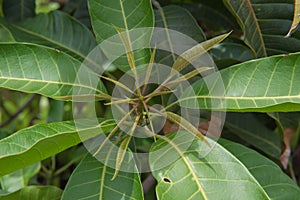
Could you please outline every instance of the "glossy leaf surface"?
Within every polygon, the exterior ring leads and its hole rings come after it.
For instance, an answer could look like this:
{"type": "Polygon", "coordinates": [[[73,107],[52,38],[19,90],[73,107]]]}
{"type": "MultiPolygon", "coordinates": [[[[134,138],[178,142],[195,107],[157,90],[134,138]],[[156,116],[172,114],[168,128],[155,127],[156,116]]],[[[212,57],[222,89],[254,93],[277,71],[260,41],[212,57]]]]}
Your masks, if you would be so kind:
{"type": "Polygon", "coordinates": [[[80,95],[80,97],[104,94],[106,90],[100,80],[86,67],[81,67],[81,63],[77,60],[61,52],[41,46],[30,44],[20,44],[18,43],[12,44],[6,43],[8,44],[0,44],[0,87],[16,90],[29,93],[37,93],[56,99],[65,100],[69,100],[76,97],[76,95],[80,95]],[[85,73],[86,79],[83,83],[76,80],[77,73],[85,73]],[[79,94],[72,94],[74,89],[81,92],[79,94]]]}
{"type": "Polygon", "coordinates": [[[255,179],[245,166],[236,158],[224,148],[208,139],[212,147],[209,147],[199,140],[194,140],[194,142],[188,145],[192,145],[186,150],[182,149],[184,139],[187,133],[181,132],[166,135],[168,139],[172,139],[172,142],[167,142],[167,140],[160,139],[151,147],[151,152],[160,151],[162,152],[159,154],[150,153],[150,165],[154,176],[158,182],[156,189],[157,195],[159,199],[171,199],[175,196],[179,199],[193,199],[197,200],[206,199],[218,199],[221,195],[223,199],[240,199],[241,195],[245,199],[270,199],[261,186],[255,179]],[[168,162],[169,158],[174,158],[174,154],[181,155],[171,165],[161,168],[161,163],[168,162]],[[175,134],[181,134],[174,139],[175,134]],[[237,188],[245,188],[242,190],[237,190],[237,188]]]}
{"type": "Polygon", "coordinates": [[[292,24],[294,9],[293,0],[272,1],[258,0],[224,0],[226,5],[237,18],[240,25],[245,35],[245,40],[249,46],[253,49],[257,56],[257,57],[261,57],[267,54],[261,53],[265,50],[268,55],[280,54],[285,53],[298,52],[300,48],[300,34],[299,30],[295,30],[291,35],[291,37],[287,38],[284,37],[289,31],[292,24]]]}
{"type": "MultiPolygon", "coordinates": [[[[128,35],[128,31],[139,28],[150,27],[152,28],[154,24],[154,16],[150,1],[148,0],[115,1],[107,0],[92,0],[88,2],[92,25],[97,41],[99,44],[113,36],[121,37],[121,32],[128,36],[128,44],[124,44],[124,40],[120,41],[113,41],[109,43],[119,43],[121,46],[115,46],[111,45],[103,50],[104,50],[106,57],[110,57],[113,54],[120,48],[124,48],[132,53],[135,66],[137,66],[148,63],[150,58],[150,50],[145,48],[143,44],[135,51],[131,48],[134,43],[141,43],[146,45],[150,44],[151,35],[151,31],[142,31],[136,36],[128,35]]],[[[118,55],[118,58],[114,63],[116,67],[126,72],[132,67],[130,61],[128,61],[129,57],[124,55],[118,55]]]]}
{"type": "MultiPolygon", "coordinates": [[[[81,134],[79,137],[78,132],[74,122],[54,122],[56,123],[44,124],[36,125],[19,131],[15,133],[10,136],[0,140],[0,176],[4,175],[31,164],[63,151],[68,148],[76,145],[86,139],[88,139],[110,128],[112,124],[105,124],[101,127],[92,127],[85,129],[80,130],[81,134]],[[82,137],[85,135],[85,138],[82,137]],[[7,166],[11,166],[8,168],[7,166]]],[[[85,122],[88,124],[88,121],[85,122]]]]}
{"type": "MultiPolygon", "coordinates": [[[[129,173],[120,171],[117,177],[113,181],[114,169],[108,167],[103,164],[89,154],[81,161],[81,162],[74,171],[70,178],[62,197],[62,200],[85,199],[97,200],[98,199],[110,199],[114,200],[121,199],[134,199],[139,200],[143,199],[143,196],[141,184],[138,173],[129,173]]],[[[134,165],[134,163],[124,163],[130,165],[134,165]]]]}
{"type": "Polygon", "coordinates": [[[42,200],[40,199],[47,200],[59,200],[62,194],[62,190],[56,187],[52,186],[27,186],[20,190],[10,194],[6,195],[0,195],[0,198],[4,200],[14,200],[18,199],[27,200],[42,200]]]}
{"type": "Polygon", "coordinates": [[[10,24],[3,20],[0,23],[8,29],[10,30],[17,42],[27,42],[34,43],[51,47],[63,51],[80,60],[83,60],[88,53],[96,46],[96,42],[94,37],[91,31],[83,25],[76,20],[65,13],[58,11],[54,11],[48,14],[40,14],[32,18],[30,18],[22,22],[15,24],[10,24]]]}
{"type": "Polygon", "coordinates": [[[243,164],[255,178],[264,189],[265,191],[271,199],[297,199],[300,194],[300,190],[298,186],[282,171],[280,167],[271,161],[253,150],[239,144],[224,140],[220,140],[219,143],[243,163],[243,164]]]}
{"type": "Polygon", "coordinates": [[[245,199],[272,199],[280,196],[281,198],[296,199],[299,194],[300,190],[287,175],[285,175],[277,165],[254,151],[235,143],[221,139],[221,145],[208,139],[213,147],[208,147],[198,140],[193,141],[188,149],[183,151],[182,147],[184,139],[179,137],[186,137],[185,133],[175,138],[176,132],[168,135],[166,140],[162,139],[158,140],[152,147],[151,152],[164,149],[163,153],[157,154],[150,154],[150,161],[152,170],[154,170],[154,176],[158,182],[156,189],[157,193],[159,199],[171,199],[175,196],[179,199],[219,199],[221,195],[223,199],[240,199],[241,195],[245,199]],[[160,169],[162,161],[169,161],[170,158],[174,158],[174,154],[179,154],[181,156],[170,165],[160,169]],[[170,138],[172,142],[167,142],[170,138]],[[276,173],[276,177],[272,176],[276,173]],[[261,174],[268,173],[265,175],[261,174]]]}
{"type": "Polygon", "coordinates": [[[300,73],[300,68],[298,66],[300,62],[299,58],[299,54],[292,54],[288,56],[275,56],[251,61],[236,65],[220,71],[220,76],[217,72],[198,81],[193,84],[193,92],[195,92],[197,96],[192,96],[188,94],[192,91],[187,91],[180,100],[183,106],[192,107],[195,105],[205,109],[216,109],[241,112],[246,111],[256,111],[260,112],[277,111],[295,111],[300,110],[300,104],[299,87],[300,83],[298,78],[297,78],[300,73]],[[224,84],[224,91],[217,93],[220,88],[217,88],[219,82],[219,85],[224,84]],[[208,90],[207,85],[211,87],[208,90]],[[218,96],[213,94],[221,94],[218,96]]]}
{"type": "Polygon", "coordinates": [[[203,31],[199,26],[196,21],[190,13],[185,9],[179,6],[171,5],[163,7],[162,6],[161,10],[156,10],[155,13],[155,26],[158,27],[167,28],[178,31],[192,38],[198,42],[202,42],[202,41],[206,40],[205,35],[203,31]]]}
{"type": "Polygon", "coordinates": [[[255,116],[254,114],[250,113],[226,113],[226,121],[225,126],[233,133],[245,141],[268,155],[278,159],[281,153],[281,140],[278,134],[276,134],[272,131],[264,126],[255,116]]]}
{"type": "Polygon", "coordinates": [[[1,185],[1,189],[2,189],[6,192],[11,193],[16,191],[28,185],[29,182],[31,178],[39,172],[41,166],[40,163],[36,163],[32,165],[31,165],[19,170],[6,175],[1,177],[0,179],[1,185]]]}

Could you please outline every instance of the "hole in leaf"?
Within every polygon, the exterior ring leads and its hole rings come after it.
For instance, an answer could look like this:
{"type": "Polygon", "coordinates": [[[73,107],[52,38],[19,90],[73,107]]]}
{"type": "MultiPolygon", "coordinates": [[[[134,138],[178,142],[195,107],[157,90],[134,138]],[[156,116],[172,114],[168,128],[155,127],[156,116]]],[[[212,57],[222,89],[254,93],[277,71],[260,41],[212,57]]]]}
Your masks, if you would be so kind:
{"type": "Polygon", "coordinates": [[[171,183],[171,180],[165,177],[164,179],[163,177],[163,181],[167,183],[171,183]]]}

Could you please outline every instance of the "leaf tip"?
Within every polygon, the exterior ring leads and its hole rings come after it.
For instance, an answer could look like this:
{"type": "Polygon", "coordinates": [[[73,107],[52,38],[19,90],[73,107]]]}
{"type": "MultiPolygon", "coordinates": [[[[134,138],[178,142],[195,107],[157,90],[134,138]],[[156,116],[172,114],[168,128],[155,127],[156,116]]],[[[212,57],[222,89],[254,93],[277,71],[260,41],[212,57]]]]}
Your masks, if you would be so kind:
{"type": "Polygon", "coordinates": [[[117,178],[119,171],[120,170],[116,169],[115,170],[113,177],[112,176],[111,181],[113,181],[117,178]]]}

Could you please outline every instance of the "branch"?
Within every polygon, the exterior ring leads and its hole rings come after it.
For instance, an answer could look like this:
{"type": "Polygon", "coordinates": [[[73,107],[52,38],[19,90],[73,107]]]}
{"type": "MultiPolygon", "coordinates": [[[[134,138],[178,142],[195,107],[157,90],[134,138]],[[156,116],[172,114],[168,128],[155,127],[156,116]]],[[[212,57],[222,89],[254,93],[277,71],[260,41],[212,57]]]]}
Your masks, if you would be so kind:
{"type": "Polygon", "coordinates": [[[1,128],[7,125],[21,113],[31,104],[34,99],[36,95],[32,95],[28,101],[20,108],[7,119],[2,123],[0,124],[0,128],[1,128]]]}

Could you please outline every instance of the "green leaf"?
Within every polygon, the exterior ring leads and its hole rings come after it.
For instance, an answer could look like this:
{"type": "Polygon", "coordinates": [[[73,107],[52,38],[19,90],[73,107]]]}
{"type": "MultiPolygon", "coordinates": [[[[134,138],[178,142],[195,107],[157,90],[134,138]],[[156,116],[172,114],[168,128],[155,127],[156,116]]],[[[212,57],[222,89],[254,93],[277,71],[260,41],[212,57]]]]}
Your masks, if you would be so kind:
{"type": "MultiPolygon", "coordinates": [[[[142,188],[139,175],[136,173],[131,173],[120,171],[117,177],[113,180],[111,180],[114,174],[114,169],[108,167],[103,164],[89,154],[81,162],[74,171],[70,178],[62,196],[62,200],[85,199],[110,199],[114,200],[125,199],[134,199],[143,200],[143,195],[142,188]]],[[[128,165],[134,166],[133,160],[131,160],[131,163],[125,163],[128,165]]]]}
{"type": "Polygon", "coordinates": [[[248,46],[252,49],[254,54],[258,57],[263,57],[267,55],[263,38],[259,25],[258,21],[255,14],[253,7],[252,9],[251,1],[249,0],[223,0],[225,4],[226,4],[228,8],[235,16],[243,31],[245,35],[245,41],[248,46]]]}
{"type": "Polygon", "coordinates": [[[181,5],[190,11],[191,13],[201,25],[205,26],[206,31],[212,36],[217,35],[224,33],[224,31],[228,32],[231,30],[235,29],[239,26],[238,25],[235,21],[235,19],[225,6],[221,3],[220,4],[220,0],[212,0],[208,1],[195,1],[191,3],[187,2],[186,4],[179,3],[181,5]]]}
{"type": "Polygon", "coordinates": [[[191,63],[192,63],[196,60],[202,55],[204,54],[211,49],[217,44],[221,42],[227,37],[228,37],[230,33],[227,33],[213,38],[209,40],[203,42],[195,46],[181,54],[175,61],[173,64],[172,68],[180,72],[181,71],[185,68],[191,63]]]}
{"type": "Polygon", "coordinates": [[[300,113],[298,112],[292,112],[288,113],[268,113],[269,116],[275,120],[279,129],[278,130],[280,134],[284,137],[284,133],[286,128],[291,128],[295,130],[295,134],[291,137],[290,142],[291,147],[294,152],[298,146],[298,144],[300,136],[300,113]]]}
{"type": "Polygon", "coordinates": [[[160,9],[155,11],[155,27],[159,27],[171,29],[177,31],[190,37],[199,42],[206,40],[206,39],[205,35],[203,31],[199,26],[197,22],[190,13],[190,12],[183,8],[179,6],[171,5],[163,7],[160,9]]]}
{"type": "Polygon", "coordinates": [[[68,13],[85,25],[90,29],[91,29],[91,22],[88,8],[88,4],[87,0],[69,0],[67,4],[63,6],[62,10],[68,13]]]}
{"type": "MultiPolygon", "coordinates": [[[[109,124],[105,123],[101,119],[99,123],[103,122],[103,123],[96,127],[94,126],[79,130],[83,133],[79,136],[78,131],[74,123],[75,122],[57,122],[53,123],[36,125],[19,131],[6,138],[0,140],[0,176],[7,174],[14,171],[25,167],[38,161],[42,160],[67,149],[85,140],[107,131],[115,124],[109,124]]],[[[89,120],[80,122],[89,125],[89,120]]]]}
{"type": "Polygon", "coordinates": [[[89,5],[89,9],[91,17],[93,29],[95,33],[98,43],[100,43],[106,39],[119,33],[114,27],[118,27],[126,31],[136,28],[147,27],[153,27],[153,13],[151,5],[149,0],[135,0],[127,1],[121,0],[117,1],[105,0],[88,0],[89,5]]]}
{"type": "Polygon", "coordinates": [[[42,200],[40,199],[47,200],[59,200],[62,194],[62,190],[56,187],[52,186],[27,186],[18,191],[15,192],[8,195],[0,195],[1,200],[14,200],[18,199],[27,200],[42,200]]]}
{"type": "MultiPolygon", "coordinates": [[[[194,44],[207,40],[202,30],[198,25],[196,21],[187,10],[181,7],[172,5],[170,6],[162,7],[161,8],[157,1],[155,4],[158,9],[155,13],[155,27],[161,27],[166,29],[165,34],[159,33],[158,35],[165,37],[159,40],[161,44],[155,44],[159,46],[162,45],[162,47],[167,46],[168,52],[163,51],[158,49],[158,52],[155,59],[157,63],[161,63],[170,66],[175,62],[177,56],[176,53],[180,54],[184,52],[178,53],[174,48],[177,44],[179,39],[183,40],[187,38],[179,38],[174,32],[170,32],[169,29],[177,31],[181,33],[186,37],[187,36],[194,40],[194,44]],[[169,43],[164,44],[166,39],[169,43]]],[[[189,49],[182,49],[183,51],[189,49]]],[[[180,45],[182,46],[183,41],[180,45]]]]}
{"type": "Polygon", "coordinates": [[[213,57],[214,61],[218,67],[218,69],[220,69],[228,67],[232,65],[247,61],[253,59],[254,59],[252,51],[244,44],[239,40],[231,38],[227,38],[229,39],[221,43],[214,46],[210,51],[210,55],[213,57]]]}
{"type": "Polygon", "coordinates": [[[77,60],[61,52],[48,48],[31,44],[8,43],[6,44],[0,44],[0,87],[16,90],[29,93],[38,93],[55,99],[66,100],[70,100],[74,97],[79,98],[93,96],[103,96],[106,91],[104,86],[97,76],[96,76],[86,67],[81,67],[81,63],[77,60]],[[85,74],[86,80],[77,81],[76,77],[78,73],[85,74]],[[71,94],[75,91],[80,91],[80,94],[71,94]]]}
{"type": "Polygon", "coordinates": [[[289,31],[286,36],[287,37],[289,37],[290,36],[292,31],[297,27],[300,21],[300,16],[299,18],[300,10],[300,1],[298,0],[294,0],[294,15],[292,24],[289,31]]]}
{"type": "Polygon", "coordinates": [[[300,53],[287,56],[284,55],[276,56],[254,60],[233,66],[220,71],[220,73],[214,73],[194,83],[191,88],[187,89],[186,91],[179,100],[182,106],[191,107],[199,107],[203,109],[212,109],[242,112],[248,112],[252,111],[263,112],[273,112],[282,111],[280,112],[296,111],[300,110],[300,105],[299,87],[300,83],[297,77],[300,72],[300,68],[296,66],[300,65],[299,54],[300,53]],[[224,92],[220,87],[224,83],[224,92]],[[192,95],[194,92],[196,96],[192,95]]]}
{"type": "MultiPolygon", "coordinates": [[[[274,120],[280,124],[278,124],[282,130],[280,131],[285,131],[282,129],[287,128],[292,128],[296,130],[298,128],[300,120],[300,113],[298,112],[293,112],[289,113],[268,113],[268,115],[274,119],[274,120]]],[[[296,140],[295,142],[297,142],[296,140]]]]}
{"type": "Polygon", "coordinates": [[[33,17],[35,14],[35,0],[25,0],[27,1],[21,0],[3,0],[3,12],[5,17],[10,21],[15,22],[24,20],[29,17],[33,17]]]}
{"type": "Polygon", "coordinates": [[[16,191],[28,185],[29,182],[32,177],[33,176],[39,172],[41,166],[40,163],[36,163],[34,164],[29,166],[22,169],[6,175],[1,177],[0,179],[1,185],[1,189],[5,191],[6,192],[11,193],[16,191]]]}
{"type": "Polygon", "coordinates": [[[94,37],[90,30],[88,30],[85,26],[81,24],[76,20],[65,13],[58,11],[54,11],[48,14],[40,14],[33,18],[28,19],[20,23],[16,24],[11,24],[4,21],[0,21],[0,23],[8,28],[18,42],[27,42],[34,43],[51,47],[63,51],[80,60],[84,60],[86,55],[91,52],[96,45],[96,42],[94,37]]]}
{"type": "Polygon", "coordinates": [[[293,18],[294,5],[292,0],[276,1],[255,0],[251,0],[243,1],[245,4],[241,5],[242,0],[235,1],[231,0],[225,0],[230,7],[234,8],[233,14],[238,16],[241,21],[242,26],[242,30],[244,26],[249,34],[245,33],[245,40],[250,40],[249,45],[254,49],[260,49],[257,47],[261,46],[261,40],[258,40],[259,38],[254,39],[259,32],[262,34],[263,42],[266,49],[267,55],[281,54],[283,53],[298,52],[300,48],[300,30],[298,29],[293,32],[291,37],[287,38],[284,37],[288,32],[291,26],[293,18]],[[255,16],[256,22],[249,19],[245,21],[245,18],[249,12],[252,14],[248,17],[253,18],[251,16],[255,16]],[[240,6],[240,4],[242,7],[239,12],[240,13],[236,13],[236,8],[240,6]],[[244,12],[241,11],[247,9],[245,10],[249,10],[244,12]]]}
{"type": "Polygon", "coordinates": [[[121,143],[119,147],[118,154],[117,154],[115,170],[114,174],[112,178],[113,181],[116,177],[117,177],[120,170],[120,168],[122,164],[128,148],[128,146],[131,140],[131,136],[127,137],[126,137],[121,143]]]}
{"type": "Polygon", "coordinates": [[[281,141],[279,135],[274,133],[274,132],[267,128],[251,113],[226,113],[226,120],[225,127],[229,129],[231,133],[233,133],[246,142],[250,144],[268,155],[272,156],[274,158],[279,159],[281,152],[281,141]]]}
{"type": "Polygon", "coordinates": [[[188,133],[180,132],[168,134],[167,137],[162,137],[152,146],[149,157],[152,171],[155,178],[158,182],[156,189],[158,199],[172,199],[176,196],[177,199],[195,199],[199,200],[218,199],[222,196],[222,199],[240,199],[242,196],[244,200],[262,199],[270,199],[262,187],[244,165],[235,157],[229,152],[217,143],[215,144],[211,139],[207,138],[212,147],[203,144],[203,142],[195,139],[193,143],[189,143],[190,147],[188,150],[182,149],[182,143],[187,137],[188,133]],[[168,166],[161,168],[161,163],[170,162],[170,158],[174,158],[177,154],[179,158],[175,160],[168,166]]]}
{"type": "Polygon", "coordinates": [[[15,41],[14,37],[13,37],[11,32],[5,27],[1,25],[0,26],[0,42],[13,42],[15,41]]]}
{"type": "Polygon", "coordinates": [[[180,132],[168,134],[166,137],[162,137],[154,143],[151,149],[150,156],[150,165],[154,176],[158,182],[156,189],[157,195],[159,199],[174,199],[174,195],[178,199],[221,199],[241,199],[242,196],[244,200],[263,199],[273,199],[279,196],[283,199],[295,199],[300,194],[300,190],[287,175],[284,174],[277,165],[254,151],[240,145],[222,139],[221,143],[224,147],[208,138],[207,139],[213,148],[208,147],[198,140],[195,140],[189,144],[191,146],[186,150],[182,149],[182,142],[185,141],[188,133],[180,132]],[[171,164],[162,168],[162,163],[166,162],[170,162],[170,158],[174,158],[176,154],[178,158],[171,164]],[[154,153],[159,150],[161,153],[154,153]]]}
{"type": "Polygon", "coordinates": [[[256,179],[264,189],[268,195],[272,199],[298,199],[300,195],[300,190],[298,186],[280,169],[280,167],[268,159],[256,152],[239,144],[235,143],[225,140],[219,140],[219,143],[231,153],[245,165],[249,171],[256,179]]]}
{"type": "Polygon", "coordinates": [[[196,137],[200,140],[206,142],[205,139],[205,138],[197,128],[195,127],[188,121],[182,117],[174,113],[170,112],[166,112],[166,115],[167,119],[179,126],[195,137],[196,137]]]}
{"type": "MultiPolygon", "coordinates": [[[[144,44],[150,44],[151,35],[151,31],[141,31],[139,35],[132,35],[128,33],[128,31],[139,28],[149,27],[153,27],[154,23],[152,6],[149,0],[133,0],[127,1],[121,0],[117,1],[105,0],[92,0],[88,2],[92,25],[98,44],[113,36],[118,34],[117,28],[124,31],[130,37],[128,38],[130,46],[134,43],[138,43],[142,42],[144,44]]],[[[134,58],[135,66],[137,66],[148,63],[150,58],[150,49],[142,49],[146,47],[142,45],[139,49],[133,52],[134,58]]],[[[118,59],[114,63],[117,67],[123,71],[127,71],[130,69],[127,58],[123,56],[118,59]]],[[[109,57],[115,53],[115,48],[124,48],[123,42],[117,41],[112,41],[112,43],[118,43],[122,45],[122,47],[118,46],[110,46],[109,49],[103,49],[107,57],[109,57]]]]}

